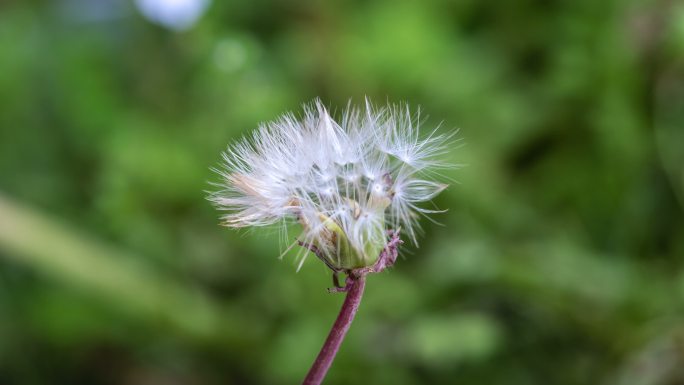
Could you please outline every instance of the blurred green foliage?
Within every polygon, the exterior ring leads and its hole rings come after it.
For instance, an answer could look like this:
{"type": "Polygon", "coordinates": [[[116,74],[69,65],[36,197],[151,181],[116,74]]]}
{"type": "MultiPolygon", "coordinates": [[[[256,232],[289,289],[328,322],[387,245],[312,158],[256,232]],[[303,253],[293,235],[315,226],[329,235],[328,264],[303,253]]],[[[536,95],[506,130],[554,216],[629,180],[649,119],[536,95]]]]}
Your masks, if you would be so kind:
{"type": "Polygon", "coordinates": [[[217,226],[217,214],[204,199],[224,147],[259,124],[318,96],[338,110],[350,100],[407,101],[430,114],[425,125],[457,128],[466,145],[451,151],[451,160],[468,166],[448,173],[457,181],[435,203],[450,211],[437,218],[444,226],[427,223],[420,249],[408,247],[392,272],[372,277],[360,313],[330,373],[328,384],[562,384],[667,385],[684,383],[684,6],[680,1],[537,1],[215,1],[195,26],[183,32],[164,29],[145,20],[130,2],[111,0],[5,1],[0,6],[0,384],[291,384],[300,382],[320,347],[343,298],[325,292],[331,280],[323,265],[311,258],[297,274],[291,257],[278,261],[281,245],[275,231],[236,232],[217,226]]]}

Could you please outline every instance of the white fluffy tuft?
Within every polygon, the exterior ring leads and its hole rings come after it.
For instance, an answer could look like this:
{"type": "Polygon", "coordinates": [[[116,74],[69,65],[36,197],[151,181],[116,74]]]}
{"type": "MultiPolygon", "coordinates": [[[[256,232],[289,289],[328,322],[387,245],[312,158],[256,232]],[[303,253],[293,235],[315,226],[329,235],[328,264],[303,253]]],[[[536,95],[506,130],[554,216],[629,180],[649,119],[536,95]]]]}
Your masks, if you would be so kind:
{"type": "Polygon", "coordinates": [[[282,221],[298,221],[305,228],[300,241],[317,245],[330,221],[343,230],[355,250],[363,250],[368,243],[384,243],[385,230],[402,228],[415,244],[419,216],[437,211],[420,208],[418,204],[430,200],[446,188],[446,184],[431,180],[429,176],[439,175],[438,170],[449,166],[439,158],[448,151],[451,135],[439,134],[434,130],[423,136],[419,134],[419,116],[411,114],[407,105],[375,108],[367,101],[363,109],[348,107],[339,123],[334,120],[319,100],[304,106],[304,117],[299,120],[292,114],[285,114],[277,120],[261,125],[251,136],[231,145],[223,155],[220,189],[208,197],[220,209],[227,212],[222,218],[226,226],[237,227],[270,225],[282,221]]]}

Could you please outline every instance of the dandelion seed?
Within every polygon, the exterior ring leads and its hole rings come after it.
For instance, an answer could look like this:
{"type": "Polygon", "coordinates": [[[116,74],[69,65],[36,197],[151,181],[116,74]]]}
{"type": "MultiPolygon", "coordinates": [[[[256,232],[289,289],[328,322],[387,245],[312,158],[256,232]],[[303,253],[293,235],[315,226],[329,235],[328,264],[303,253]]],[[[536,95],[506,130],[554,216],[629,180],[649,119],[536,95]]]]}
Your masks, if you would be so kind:
{"type": "MultiPolygon", "coordinates": [[[[440,157],[447,152],[451,135],[438,134],[434,129],[422,138],[419,133],[420,115],[412,115],[406,105],[375,108],[367,100],[363,109],[348,107],[339,123],[333,119],[319,100],[305,106],[302,120],[287,113],[275,121],[263,124],[250,136],[230,146],[223,155],[220,189],[208,197],[221,210],[227,212],[222,218],[225,225],[233,227],[264,226],[280,222],[301,224],[302,233],[296,242],[313,247],[328,266],[343,270],[366,267],[375,263],[387,242],[388,230],[402,228],[415,244],[419,216],[434,212],[420,207],[421,202],[429,201],[446,188],[446,184],[431,179],[439,168],[449,167],[440,157]]],[[[305,249],[300,256],[299,267],[307,254],[305,249]]]]}

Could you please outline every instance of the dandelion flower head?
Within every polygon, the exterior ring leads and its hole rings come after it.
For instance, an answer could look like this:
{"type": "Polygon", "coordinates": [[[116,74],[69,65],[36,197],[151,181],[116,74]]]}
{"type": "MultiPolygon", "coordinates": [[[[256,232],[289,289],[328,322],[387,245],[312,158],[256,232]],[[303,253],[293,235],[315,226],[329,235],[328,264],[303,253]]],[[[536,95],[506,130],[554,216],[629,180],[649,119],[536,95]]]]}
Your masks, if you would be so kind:
{"type": "MultiPolygon", "coordinates": [[[[386,243],[388,230],[401,228],[415,244],[420,229],[418,219],[439,210],[422,207],[421,203],[429,201],[448,186],[434,179],[441,179],[439,170],[450,166],[441,159],[448,149],[452,134],[438,134],[436,129],[423,135],[419,134],[420,116],[410,112],[407,105],[391,105],[376,109],[367,101],[362,108],[347,107],[339,121],[334,119],[319,100],[304,106],[303,116],[299,119],[289,112],[274,121],[262,124],[251,135],[231,145],[223,155],[223,165],[217,172],[221,175],[220,189],[208,197],[224,214],[222,218],[224,224],[231,227],[263,226],[281,223],[285,227],[293,222],[301,225],[300,243],[314,246],[328,266],[344,269],[358,268],[372,264],[386,243]]],[[[300,268],[306,255],[304,251],[300,256],[300,268]]]]}

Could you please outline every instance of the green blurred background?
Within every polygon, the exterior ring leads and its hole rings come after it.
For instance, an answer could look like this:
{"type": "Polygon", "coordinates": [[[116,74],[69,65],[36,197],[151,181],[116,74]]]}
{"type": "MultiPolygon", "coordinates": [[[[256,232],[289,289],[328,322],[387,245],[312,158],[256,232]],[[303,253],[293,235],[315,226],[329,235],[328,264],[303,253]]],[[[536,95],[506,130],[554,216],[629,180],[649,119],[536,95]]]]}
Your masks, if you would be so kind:
{"type": "Polygon", "coordinates": [[[425,126],[458,129],[465,146],[453,149],[449,160],[468,166],[447,173],[458,182],[437,198],[437,205],[450,211],[437,217],[443,227],[426,222],[420,249],[409,247],[391,272],[371,277],[360,313],[330,373],[327,384],[684,384],[684,3],[677,1],[582,0],[428,1],[215,1],[201,10],[186,9],[174,18],[173,4],[202,5],[202,1],[89,0],[0,1],[0,384],[292,384],[300,382],[318,351],[344,297],[327,293],[331,275],[312,257],[297,274],[292,256],[278,260],[281,248],[275,231],[235,231],[218,226],[218,214],[204,198],[225,145],[265,122],[318,96],[338,112],[349,100],[406,101],[429,114],[425,126]]]}

